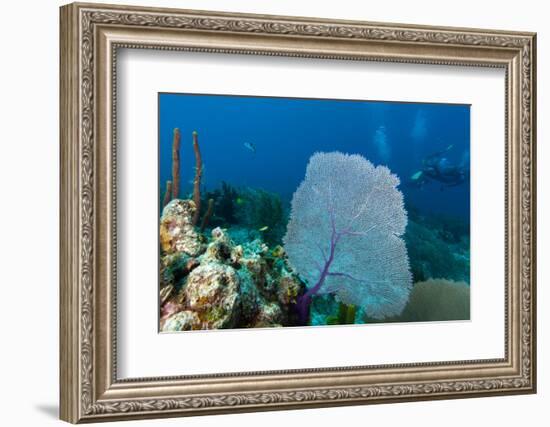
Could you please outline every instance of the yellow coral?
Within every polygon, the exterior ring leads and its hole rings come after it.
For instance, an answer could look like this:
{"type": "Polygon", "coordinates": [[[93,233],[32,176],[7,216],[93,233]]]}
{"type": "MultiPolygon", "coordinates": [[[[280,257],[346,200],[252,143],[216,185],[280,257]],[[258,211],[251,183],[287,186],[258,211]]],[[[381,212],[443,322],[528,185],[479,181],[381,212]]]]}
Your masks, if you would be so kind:
{"type": "Polygon", "coordinates": [[[169,231],[169,224],[166,223],[166,221],[162,221],[160,225],[160,242],[161,248],[163,252],[168,252],[171,250],[172,246],[172,236],[169,231]]]}
{"type": "Polygon", "coordinates": [[[279,283],[279,301],[283,304],[287,305],[293,303],[295,303],[300,289],[300,285],[296,279],[289,275],[285,275],[280,278],[279,283]]]}
{"type": "Polygon", "coordinates": [[[273,249],[271,255],[276,258],[283,258],[285,254],[284,248],[280,245],[278,245],[274,248],[273,249]]]}

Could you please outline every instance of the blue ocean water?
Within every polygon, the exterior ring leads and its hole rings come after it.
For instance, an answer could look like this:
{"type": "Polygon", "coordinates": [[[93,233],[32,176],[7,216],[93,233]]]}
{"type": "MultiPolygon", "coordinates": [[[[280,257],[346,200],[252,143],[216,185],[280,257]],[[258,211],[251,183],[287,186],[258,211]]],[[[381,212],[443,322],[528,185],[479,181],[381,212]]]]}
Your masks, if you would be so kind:
{"type": "MultiPolygon", "coordinates": [[[[191,199],[196,170],[193,135],[196,131],[202,157],[202,176],[195,227],[202,242],[208,242],[219,251],[217,262],[231,260],[217,245],[216,234],[228,233],[231,244],[252,256],[259,264],[251,271],[249,264],[238,264],[244,317],[237,321],[237,327],[262,327],[266,325],[326,325],[355,323],[457,320],[470,318],[470,105],[371,101],[161,93],[158,98],[159,150],[159,208],[173,197],[169,194],[165,197],[165,183],[172,179],[172,152],[174,128],[180,131],[180,199],[191,199]],[[354,259],[353,266],[359,268],[358,278],[334,280],[335,288],[324,295],[319,290],[326,280],[328,268],[351,268],[344,262],[346,256],[355,254],[353,244],[347,251],[333,252],[341,235],[308,246],[309,230],[296,243],[287,237],[297,230],[286,227],[290,220],[296,220],[296,212],[289,216],[289,207],[294,193],[304,178],[307,166],[313,153],[334,151],[361,155],[375,165],[385,165],[399,177],[408,219],[402,238],[407,250],[394,260],[397,249],[378,253],[374,265],[368,255],[371,247],[360,252],[365,257],[354,259]],[[382,280],[380,301],[374,303],[378,291],[373,287],[368,294],[354,292],[358,282],[367,283],[381,262],[389,279],[382,280]],[[263,305],[275,298],[285,316],[265,319],[263,305]],[[317,247],[321,250],[318,272],[311,268],[311,250],[317,247]],[[300,288],[286,288],[288,273],[296,275],[300,288]],[[385,298],[386,286],[392,287],[391,295],[401,295],[393,300],[385,298]],[[270,268],[269,281],[262,275],[270,268]],[[326,269],[319,267],[323,257],[326,269]],[[351,295],[363,295],[359,300],[351,295]]],[[[182,290],[189,259],[167,256],[160,270],[164,282],[182,290]]],[[[161,249],[169,252],[172,247],[172,232],[177,233],[177,219],[170,217],[171,203],[160,220],[161,249]]],[[[162,309],[167,316],[180,304],[176,300],[162,309]]],[[[209,265],[208,258],[197,257],[194,261],[209,265]]]]}
{"type": "Polygon", "coordinates": [[[469,163],[470,141],[470,105],[367,101],[183,94],[161,93],[158,98],[159,108],[159,181],[162,194],[166,180],[171,180],[171,158],[173,129],[177,127],[181,133],[181,195],[191,193],[194,173],[194,157],[192,147],[192,132],[197,131],[204,165],[203,182],[204,191],[219,188],[223,180],[233,186],[259,188],[279,194],[285,203],[289,202],[293,193],[303,178],[309,158],[316,151],[339,151],[351,154],[360,154],[376,165],[386,165],[401,178],[400,188],[408,205],[425,214],[441,213],[458,217],[469,224],[470,202],[469,163]],[[444,178],[427,180],[420,185],[412,177],[424,168],[433,156],[444,167],[460,168],[466,179],[449,184],[444,178]]]}

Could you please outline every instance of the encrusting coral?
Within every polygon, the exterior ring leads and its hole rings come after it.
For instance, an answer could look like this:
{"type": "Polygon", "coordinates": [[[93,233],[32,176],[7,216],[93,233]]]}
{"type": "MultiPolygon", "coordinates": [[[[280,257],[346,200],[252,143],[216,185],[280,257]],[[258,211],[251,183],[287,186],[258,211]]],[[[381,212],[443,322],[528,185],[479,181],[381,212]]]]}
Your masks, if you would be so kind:
{"type": "Polygon", "coordinates": [[[238,275],[233,267],[219,263],[205,263],[192,271],[188,277],[183,291],[185,296],[186,307],[197,314],[201,322],[201,328],[206,329],[232,328],[236,326],[240,309],[240,283],[238,275]]]}
{"type": "Polygon", "coordinates": [[[186,310],[181,310],[183,311],[178,311],[166,318],[161,320],[162,331],[168,332],[190,330],[196,330],[201,329],[201,322],[198,314],[192,311],[186,310]]]}
{"type": "Polygon", "coordinates": [[[401,315],[399,320],[404,321],[432,321],[455,320],[470,320],[470,286],[464,282],[455,282],[451,280],[439,279],[431,279],[426,281],[415,284],[411,293],[410,298],[401,315]]]}
{"type": "Polygon", "coordinates": [[[164,208],[162,214],[160,222],[160,243],[162,251],[166,254],[179,253],[184,253],[191,256],[197,256],[202,250],[202,245],[199,239],[199,235],[192,224],[192,217],[196,210],[193,200],[186,200],[174,199],[164,208]]]}
{"type": "Polygon", "coordinates": [[[240,245],[235,244],[227,233],[219,227],[213,229],[209,240],[191,224],[195,209],[193,200],[175,199],[164,208],[161,220],[161,286],[160,293],[161,331],[254,327],[272,327],[296,324],[297,318],[295,307],[297,300],[305,291],[305,286],[296,274],[292,272],[281,249],[272,252],[260,239],[240,245]]]}
{"type": "MultiPolygon", "coordinates": [[[[429,279],[429,280],[418,282],[414,284],[407,303],[403,310],[399,315],[387,317],[383,319],[383,323],[396,322],[444,321],[459,320],[470,320],[470,286],[464,282],[456,282],[452,280],[440,279],[429,279]]],[[[371,318],[367,313],[362,313],[362,322],[367,323],[377,323],[382,320],[371,318]]]]}

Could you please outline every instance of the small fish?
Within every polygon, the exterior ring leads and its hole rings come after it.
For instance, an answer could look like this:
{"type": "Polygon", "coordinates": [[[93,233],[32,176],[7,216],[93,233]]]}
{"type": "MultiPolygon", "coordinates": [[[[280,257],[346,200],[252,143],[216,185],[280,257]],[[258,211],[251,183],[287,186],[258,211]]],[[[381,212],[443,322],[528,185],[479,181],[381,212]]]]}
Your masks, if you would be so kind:
{"type": "Polygon", "coordinates": [[[244,204],[244,199],[240,197],[238,197],[235,199],[235,203],[238,205],[240,205],[244,204]]]}
{"type": "Polygon", "coordinates": [[[266,231],[270,228],[268,226],[264,226],[260,228],[259,227],[259,231],[264,232],[262,231],[266,231]]]}
{"type": "Polygon", "coordinates": [[[411,180],[414,180],[412,181],[419,179],[422,175],[422,171],[419,171],[415,173],[411,176],[411,180]]]}
{"type": "Polygon", "coordinates": [[[243,145],[245,148],[249,150],[255,154],[256,152],[256,148],[254,144],[247,142],[246,141],[243,145]]]}

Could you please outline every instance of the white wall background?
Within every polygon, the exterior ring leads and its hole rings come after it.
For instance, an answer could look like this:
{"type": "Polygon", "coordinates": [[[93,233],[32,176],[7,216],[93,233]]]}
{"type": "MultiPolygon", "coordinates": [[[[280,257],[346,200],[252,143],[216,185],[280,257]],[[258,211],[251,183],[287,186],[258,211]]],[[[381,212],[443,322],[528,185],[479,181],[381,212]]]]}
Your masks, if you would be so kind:
{"type": "MultiPolygon", "coordinates": [[[[0,417],[3,425],[47,426],[61,424],[57,419],[58,385],[58,88],[58,6],[63,4],[57,0],[27,1],[2,4],[0,87],[0,183],[2,206],[0,213],[0,315],[2,349],[0,353],[0,417]]],[[[539,393],[534,395],[292,411],[259,413],[154,421],[128,422],[125,426],[167,425],[212,426],[217,425],[262,426],[298,425],[330,426],[352,422],[360,425],[457,426],[491,424],[501,426],[523,425],[536,426],[547,425],[550,400],[550,377],[547,363],[550,357],[550,340],[548,336],[550,293],[545,286],[550,276],[550,268],[545,260],[550,252],[549,236],[550,198],[547,188],[550,172],[544,172],[544,165],[550,164],[550,151],[545,143],[550,130],[543,118],[550,115],[548,81],[544,77],[550,75],[550,36],[544,3],[536,0],[483,2],[468,0],[452,3],[437,1],[412,1],[361,2],[354,0],[322,1],[277,0],[260,2],[252,0],[172,0],[152,1],[132,0],[134,4],[303,16],[534,31],[538,31],[538,118],[539,209],[538,240],[539,260],[538,283],[539,317],[538,321],[539,393]]]]}

